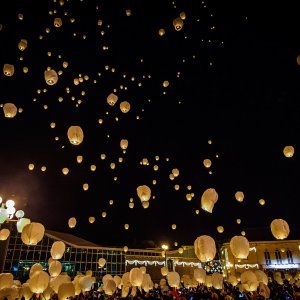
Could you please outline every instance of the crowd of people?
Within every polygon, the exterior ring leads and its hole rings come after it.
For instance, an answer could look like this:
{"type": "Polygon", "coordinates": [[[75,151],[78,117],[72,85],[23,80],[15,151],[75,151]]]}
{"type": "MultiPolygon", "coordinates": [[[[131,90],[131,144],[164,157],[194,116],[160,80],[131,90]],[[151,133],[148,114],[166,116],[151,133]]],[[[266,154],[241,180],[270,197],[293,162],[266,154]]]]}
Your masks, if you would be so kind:
{"type": "MultiPolygon", "coordinates": [[[[212,287],[208,287],[201,285],[196,288],[192,288],[188,289],[184,288],[179,289],[169,288],[168,290],[154,289],[146,293],[146,292],[138,290],[135,295],[129,294],[126,298],[130,300],[140,300],[144,299],[149,300],[232,300],[236,299],[241,300],[268,300],[266,299],[275,300],[285,300],[300,299],[300,288],[295,284],[290,284],[286,280],[282,286],[273,281],[269,283],[270,296],[267,298],[259,293],[259,290],[255,292],[240,291],[239,287],[234,287],[230,284],[225,282],[223,290],[217,290],[212,287]]],[[[78,296],[78,300],[93,300],[122,299],[121,292],[118,292],[111,296],[107,296],[103,291],[94,290],[94,291],[87,292],[78,296]]],[[[53,300],[56,300],[54,296],[53,300]]]]}

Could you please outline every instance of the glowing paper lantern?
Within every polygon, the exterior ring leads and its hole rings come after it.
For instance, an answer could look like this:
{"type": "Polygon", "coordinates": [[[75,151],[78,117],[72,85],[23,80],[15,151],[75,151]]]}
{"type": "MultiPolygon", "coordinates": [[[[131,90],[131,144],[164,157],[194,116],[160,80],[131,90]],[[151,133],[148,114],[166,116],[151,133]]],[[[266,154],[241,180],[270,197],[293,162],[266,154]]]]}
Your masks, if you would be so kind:
{"type": "Polygon", "coordinates": [[[75,217],[73,217],[68,220],[68,224],[69,228],[75,228],[75,227],[77,223],[77,221],[75,217]]]}
{"type": "Polygon", "coordinates": [[[256,276],[259,283],[264,283],[262,284],[268,285],[268,278],[267,276],[263,271],[259,270],[255,270],[254,272],[256,276]]]}
{"type": "Polygon", "coordinates": [[[48,286],[49,282],[49,276],[46,272],[42,271],[37,271],[39,272],[35,272],[28,282],[30,288],[33,293],[40,294],[44,292],[48,286]]]}
{"type": "Polygon", "coordinates": [[[126,150],[128,146],[128,140],[127,139],[123,139],[120,141],[120,145],[121,149],[126,150]]]}
{"type": "MultiPolygon", "coordinates": [[[[72,282],[71,281],[69,276],[60,274],[60,275],[57,276],[53,278],[51,278],[50,282],[50,286],[52,290],[56,293],[58,293],[59,287],[61,285],[64,283],[72,282]]],[[[78,280],[77,278],[76,281],[78,280]]],[[[74,280],[75,282],[75,279],[74,280]]]]}
{"type": "Polygon", "coordinates": [[[17,112],[17,107],[12,103],[6,103],[3,105],[3,109],[4,115],[6,118],[14,118],[16,116],[17,112]]]}
{"type": "Polygon", "coordinates": [[[23,296],[25,299],[26,300],[30,300],[32,298],[33,294],[34,293],[30,290],[29,283],[27,282],[23,284],[22,287],[22,292],[23,296]]]}
{"type": "Polygon", "coordinates": [[[66,175],[69,173],[69,169],[67,168],[63,168],[62,171],[63,174],[66,175]]]}
{"type": "Polygon", "coordinates": [[[244,289],[248,291],[253,292],[257,290],[258,284],[259,284],[256,276],[254,272],[250,271],[246,271],[241,274],[241,283],[244,289]]]}
{"type": "Polygon", "coordinates": [[[241,219],[238,219],[236,220],[237,224],[241,224],[241,219]]]}
{"type": "Polygon", "coordinates": [[[184,250],[184,249],[180,247],[179,249],[178,247],[178,252],[179,254],[183,254],[184,250]]]}
{"type": "Polygon", "coordinates": [[[113,93],[112,93],[110,94],[109,94],[107,98],[107,102],[110,106],[114,106],[118,100],[118,96],[113,93]]]}
{"type": "Polygon", "coordinates": [[[244,193],[240,191],[239,191],[235,193],[235,197],[238,202],[243,202],[244,198],[244,193]]]}
{"type": "Polygon", "coordinates": [[[14,75],[14,65],[8,64],[4,64],[3,69],[3,71],[4,75],[9,77],[14,75]]]}
{"type": "Polygon", "coordinates": [[[161,272],[162,276],[167,276],[168,272],[168,268],[165,266],[161,268],[161,272]]]}
{"type": "Polygon", "coordinates": [[[206,190],[205,190],[201,198],[201,208],[206,211],[210,213],[212,213],[213,208],[215,204],[218,200],[218,195],[215,189],[211,188],[210,188],[206,190]]]}
{"type": "Polygon", "coordinates": [[[219,233],[223,233],[224,231],[224,227],[223,226],[219,226],[218,225],[217,230],[219,233]]]}
{"type": "Polygon", "coordinates": [[[222,274],[216,272],[212,274],[212,284],[215,289],[223,289],[223,278],[222,274]]]}
{"type": "Polygon", "coordinates": [[[179,15],[182,20],[185,20],[186,18],[186,13],[185,12],[181,12],[180,15],[179,15]]]}
{"type": "Polygon", "coordinates": [[[89,223],[93,224],[95,221],[95,217],[89,217],[89,223]]]}
{"type": "Polygon", "coordinates": [[[55,277],[59,275],[61,273],[62,267],[61,263],[59,261],[55,260],[53,260],[49,265],[49,273],[51,277],[55,277]]]}
{"type": "Polygon", "coordinates": [[[78,155],[77,158],[77,163],[82,163],[83,160],[83,156],[82,155],[78,155]]]}
{"type": "Polygon", "coordinates": [[[125,253],[129,250],[127,246],[124,246],[123,250],[125,253]]]}
{"type": "Polygon", "coordinates": [[[0,290],[7,288],[9,288],[14,284],[13,279],[13,275],[10,273],[1,273],[0,276],[0,290]]]}
{"type": "Polygon", "coordinates": [[[144,266],[140,267],[140,271],[141,270],[143,275],[147,274],[146,273],[146,267],[142,267],[144,266]]]}
{"type": "Polygon", "coordinates": [[[149,207],[149,201],[143,201],[142,204],[143,208],[146,209],[149,207]]]}
{"type": "Polygon", "coordinates": [[[29,163],[28,168],[30,171],[34,170],[34,164],[30,164],[29,163]]]}
{"type": "Polygon", "coordinates": [[[235,258],[240,259],[247,259],[247,258],[249,254],[249,243],[247,239],[245,237],[241,236],[235,236],[231,239],[230,243],[230,247],[231,251],[235,258]]]}
{"type": "Polygon", "coordinates": [[[116,287],[121,288],[122,282],[122,278],[121,277],[116,275],[116,276],[113,277],[113,279],[116,285],[116,287]]]}
{"type": "Polygon", "coordinates": [[[290,232],[289,226],[287,222],[285,220],[281,219],[274,219],[271,224],[271,231],[274,237],[277,239],[281,240],[287,238],[290,232]]]}
{"type": "Polygon", "coordinates": [[[197,238],[194,243],[194,247],[195,253],[198,258],[201,262],[205,262],[213,260],[216,254],[216,247],[214,239],[209,236],[205,235],[202,235],[197,238]]]}
{"type": "Polygon", "coordinates": [[[128,113],[130,109],[130,103],[126,101],[124,101],[120,103],[120,109],[122,113],[128,113]]]}
{"type": "Polygon", "coordinates": [[[102,212],[102,216],[104,219],[107,215],[107,214],[104,210],[104,212],[102,212]]]}
{"type": "Polygon", "coordinates": [[[8,236],[9,238],[10,232],[8,229],[4,228],[5,229],[1,229],[0,232],[0,241],[4,241],[7,240],[8,236]]]}
{"type": "Polygon", "coordinates": [[[25,39],[20,39],[22,40],[18,43],[18,47],[20,51],[24,51],[27,47],[27,40],[25,39]]]}
{"type": "Polygon", "coordinates": [[[161,36],[165,35],[165,31],[162,27],[160,30],[159,28],[158,34],[161,36]]]}
{"type": "Polygon", "coordinates": [[[129,224],[125,224],[124,226],[125,230],[128,230],[129,228],[129,224]]]}
{"type": "Polygon", "coordinates": [[[54,21],[54,26],[58,28],[62,26],[62,22],[61,18],[55,18],[54,21]]]}
{"type": "Polygon", "coordinates": [[[52,69],[48,70],[47,69],[44,73],[44,77],[47,84],[51,86],[56,84],[58,80],[58,75],[56,71],[52,69]]]}
{"type": "Polygon", "coordinates": [[[212,164],[211,160],[210,159],[206,159],[203,161],[203,165],[207,168],[210,168],[212,164]]]}
{"type": "Polygon", "coordinates": [[[171,226],[173,230],[175,230],[177,226],[175,225],[177,224],[172,224],[172,226],[171,226]]]}
{"type": "Polygon", "coordinates": [[[85,276],[80,278],[78,284],[79,282],[79,286],[80,288],[83,292],[87,291],[90,291],[93,283],[92,280],[91,276],[85,276]]]}
{"type": "Polygon", "coordinates": [[[89,189],[89,184],[88,183],[84,183],[83,186],[83,190],[86,191],[89,189]]]}
{"type": "Polygon", "coordinates": [[[143,277],[142,288],[147,294],[152,288],[153,290],[153,283],[149,274],[144,274],[143,277]]]}
{"type": "Polygon", "coordinates": [[[203,284],[205,283],[206,275],[206,271],[204,269],[198,268],[196,269],[194,269],[194,277],[199,284],[203,284]]]}
{"type": "Polygon", "coordinates": [[[32,265],[30,269],[29,276],[30,279],[35,273],[36,272],[43,271],[43,268],[41,264],[37,263],[36,263],[32,265]]]}
{"type": "Polygon", "coordinates": [[[275,281],[280,285],[284,285],[282,284],[284,283],[280,272],[275,272],[273,276],[275,281]]]}
{"type": "Polygon", "coordinates": [[[58,299],[61,300],[66,300],[74,297],[75,295],[75,287],[73,283],[71,282],[67,282],[69,283],[63,283],[59,286],[58,291],[58,299]]]}
{"type": "Polygon", "coordinates": [[[77,145],[81,144],[84,138],[84,134],[83,131],[80,126],[70,126],[67,132],[67,135],[69,140],[72,145],[77,145]]]}
{"type": "Polygon", "coordinates": [[[178,273],[176,272],[169,272],[167,276],[168,282],[168,284],[171,286],[169,287],[179,288],[180,286],[180,277],[178,273]]]}
{"type": "Polygon", "coordinates": [[[285,156],[285,157],[289,158],[293,157],[294,153],[294,147],[292,146],[285,146],[283,150],[283,152],[285,156]]]}
{"type": "Polygon", "coordinates": [[[132,268],[129,273],[129,280],[132,286],[140,287],[142,284],[143,279],[143,275],[142,271],[138,268],[132,268]]]}
{"type": "Polygon", "coordinates": [[[42,240],[44,235],[45,229],[43,225],[39,223],[38,223],[33,222],[23,227],[23,228],[21,236],[22,242],[27,245],[36,245],[42,240]]]}
{"type": "Polygon", "coordinates": [[[184,24],[181,18],[179,17],[173,20],[173,25],[176,31],[180,31],[183,27],[184,24]]]}
{"type": "Polygon", "coordinates": [[[116,284],[114,280],[112,279],[108,279],[110,280],[105,281],[104,287],[103,288],[106,295],[111,296],[115,293],[116,289],[116,284]]]}
{"type": "Polygon", "coordinates": [[[65,250],[66,247],[64,242],[60,241],[57,241],[53,243],[50,251],[52,259],[61,259],[63,257],[65,250]]]}
{"type": "Polygon", "coordinates": [[[106,262],[107,261],[103,258],[101,258],[98,260],[98,264],[100,268],[103,268],[105,266],[106,262]]]}
{"type": "Polygon", "coordinates": [[[263,206],[264,204],[265,206],[265,200],[264,199],[260,199],[259,202],[259,204],[263,206]]]}
{"type": "Polygon", "coordinates": [[[151,189],[146,185],[141,185],[143,186],[138,186],[137,190],[137,194],[138,196],[142,202],[145,201],[149,201],[149,200],[151,196],[151,189]]]}
{"type": "Polygon", "coordinates": [[[238,283],[238,281],[236,277],[237,276],[231,275],[228,277],[228,282],[234,286],[236,286],[238,283]]]}

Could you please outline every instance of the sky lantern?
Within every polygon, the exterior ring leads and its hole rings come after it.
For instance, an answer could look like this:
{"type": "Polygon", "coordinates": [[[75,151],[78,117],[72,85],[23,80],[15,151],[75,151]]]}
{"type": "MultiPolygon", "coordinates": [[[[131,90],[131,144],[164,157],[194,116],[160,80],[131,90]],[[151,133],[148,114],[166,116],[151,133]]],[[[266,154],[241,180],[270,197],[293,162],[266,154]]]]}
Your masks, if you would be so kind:
{"type": "Polygon", "coordinates": [[[265,200],[264,199],[260,199],[259,202],[259,204],[263,206],[264,204],[265,206],[265,200]]]}
{"type": "Polygon", "coordinates": [[[25,39],[20,39],[22,40],[18,43],[18,47],[20,51],[24,51],[27,47],[27,40],[25,39]]]}
{"type": "Polygon", "coordinates": [[[95,217],[89,217],[89,223],[92,224],[95,222],[95,217]]]}
{"type": "Polygon", "coordinates": [[[134,203],[132,202],[129,203],[129,208],[133,209],[134,207],[134,203]]]}
{"type": "Polygon", "coordinates": [[[93,284],[91,276],[84,276],[78,279],[80,280],[78,281],[79,285],[80,288],[82,292],[86,292],[91,290],[92,284],[93,284]]]}
{"type": "Polygon", "coordinates": [[[120,109],[122,113],[128,113],[130,109],[130,103],[126,101],[124,101],[120,103],[120,109]]]}
{"type": "Polygon", "coordinates": [[[7,240],[8,236],[9,238],[10,233],[9,229],[3,228],[5,229],[1,229],[0,232],[0,241],[4,241],[7,240]]]}
{"type": "Polygon", "coordinates": [[[147,209],[149,206],[149,201],[142,201],[142,205],[144,209],[147,209]]]}
{"type": "Polygon", "coordinates": [[[69,173],[69,169],[65,167],[65,168],[62,169],[62,173],[65,175],[67,175],[69,173]]]}
{"type": "Polygon", "coordinates": [[[86,191],[89,189],[89,184],[88,183],[84,183],[83,186],[83,190],[86,191]]]}
{"type": "Polygon", "coordinates": [[[173,25],[176,31],[180,31],[183,27],[184,24],[181,18],[179,16],[177,19],[176,17],[173,21],[173,25]]]}
{"type": "Polygon", "coordinates": [[[57,277],[61,272],[62,268],[62,264],[57,260],[53,260],[49,265],[49,273],[51,277],[57,277]]]}
{"type": "Polygon", "coordinates": [[[65,300],[74,298],[75,294],[75,287],[73,283],[71,282],[67,282],[60,284],[58,290],[58,300],[65,300]]]}
{"type": "Polygon", "coordinates": [[[128,230],[129,228],[129,224],[125,224],[124,226],[125,230],[128,230]]]}
{"type": "Polygon", "coordinates": [[[249,254],[249,248],[250,246],[248,241],[245,237],[241,236],[235,236],[231,239],[230,243],[230,247],[231,251],[235,258],[240,259],[247,259],[247,258],[249,254]]]}
{"type": "Polygon", "coordinates": [[[231,275],[230,275],[227,280],[227,281],[235,287],[238,283],[238,281],[236,277],[237,276],[231,275]]]}
{"type": "Polygon", "coordinates": [[[84,138],[84,134],[83,131],[80,126],[70,126],[67,132],[67,135],[69,140],[72,145],[77,145],[81,144],[84,138]]]}
{"type": "Polygon", "coordinates": [[[199,284],[204,284],[205,282],[206,275],[206,271],[205,270],[201,268],[196,268],[198,269],[194,269],[194,277],[199,284]]]}
{"type": "Polygon", "coordinates": [[[195,253],[198,258],[201,262],[205,262],[213,260],[216,254],[216,247],[214,239],[207,235],[202,235],[197,238],[194,243],[194,247],[195,253]]]}
{"type": "Polygon", "coordinates": [[[123,250],[125,253],[129,250],[127,246],[125,246],[124,245],[123,250]]]}
{"type": "Polygon", "coordinates": [[[161,272],[162,276],[167,276],[168,272],[168,268],[165,266],[161,268],[161,272]]]}
{"type": "Polygon", "coordinates": [[[212,284],[214,288],[219,290],[223,289],[223,275],[217,272],[216,272],[212,274],[212,284]]]}
{"type": "Polygon", "coordinates": [[[44,73],[44,77],[47,84],[51,86],[56,84],[58,80],[58,75],[55,70],[51,69],[50,70],[46,70],[44,73]]]}
{"type": "Polygon", "coordinates": [[[285,156],[285,157],[289,158],[293,157],[294,153],[294,147],[292,146],[285,146],[283,150],[283,152],[285,156]]]}
{"type": "Polygon", "coordinates": [[[96,171],[96,165],[92,165],[91,164],[90,169],[92,172],[96,171]]]}
{"type": "Polygon", "coordinates": [[[23,296],[25,300],[30,300],[32,298],[33,294],[33,293],[30,288],[29,285],[29,283],[27,282],[25,283],[23,283],[22,288],[22,296],[23,296]]]}
{"type": "Polygon", "coordinates": [[[172,226],[171,226],[174,231],[177,227],[176,224],[172,224],[172,226]]]}
{"type": "Polygon", "coordinates": [[[238,202],[243,202],[244,198],[244,193],[240,191],[238,191],[235,193],[235,197],[238,202]]]}
{"type": "Polygon", "coordinates": [[[42,271],[38,271],[33,274],[33,275],[28,281],[30,289],[33,293],[40,294],[42,294],[47,288],[49,284],[49,276],[46,272],[42,271]]]}
{"type": "Polygon", "coordinates": [[[66,249],[65,243],[61,241],[55,241],[52,245],[50,252],[52,258],[57,260],[62,258],[65,252],[65,247],[66,249]]]}
{"type": "Polygon", "coordinates": [[[137,194],[140,199],[142,202],[145,201],[149,201],[151,197],[151,189],[146,185],[142,185],[137,187],[137,194]]]}
{"type": "Polygon", "coordinates": [[[239,224],[241,224],[241,219],[236,219],[236,223],[239,224]]]}
{"type": "Polygon", "coordinates": [[[106,262],[107,261],[103,258],[101,258],[98,260],[98,264],[100,268],[103,268],[105,266],[106,262]]]}
{"type": "Polygon", "coordinates": [[[255,270],[254,272],[256,276],[259,283],[264,283],[262,284],[268,285],[268,277],[263,271],[259,270],[255,270]]]}
{"type": "Polygon", "coordinates": [[[211,160],[209,159],[204,159],[203,164],[206,168],[210,168],[212,164],[211,160]]]}
{"type": "Polygon", "coordinates": [[[143,279],[143,274],[141,269],[139,268],[132,268],[129,273],[129,280],[132,286],[140,287],[142,285],[143,279]]]}
{"type": "Polygon", "coordinates": [[[75,217],[71,217],[68,221],[68,224],[69,228],[75,228],[75,227],[77,223],[77,221],[75,217]]]}
{"type": "Polygon", "coordinates": [[[110,106],[114,106],[118,100],[118,96],[116,94],[112,93],[110,94],[109,94],[107,98],[107,102],[110,106]]]}
{"type": "Polygon", "coordinates": [[[43,239],[45,230],[44,226],[40,223],[37,223],[33,222],[23,227],[21,238],[23,243],[27,245],[36,245],[43,239]]]}
{"type": "Polygon", "coordinates": [[[180,275],[176,272],[169,272],[167,276],[169,286],[175,288],[179,288],[180,286],[180,275]]]}
{"type": "Polygon", "coordinates": [[[31,171],[35,170],[34,169],[34,163],[33,165],[32,163],[28,165],[28,169],[31,171]]]}
{"type": "Polygon", "coordinates": [[[289,226],[287,222],[285,220],[281,219],[274,219],[271,224],[270,227],[271,227],[271,231],[274,237],[279,240],[286,239],[288,236],[290,232],[289,226]]]}
{"type": "Polygon", "coordinates": [[[10,77],[14,75],[14,65],[10,64],[5,64],[4,63],[3,70],[4,75],[10,77]]]}
{"type": "Polygon", "coordinates": [[[128,140],[127,139],[123,139],[120,141],[120,145],[121,149],[126,150],[128,146],[128,140]]]}
{"type": "Polygon", "coordinates": [[[117,288],[116,283],[113,279],[110,279],[104,282],[106,283],[103,285],[103,289],[106,295],[111,296],[114,294],[117,288]]]}
{"type": "Polygon", "coordinates": [[[253,292],[257,290],[258,284],[259,284],[256,276],[255,273],[249,270],[244,272],[241,275],[241,284],[242,284],[244,289],[250,292],[253,292]]]}
{"type": "Polygon", "coordinates": [[[18,111],[16,106],[14,105],[16,104],[10,103],[6,103],[3,105],[3,109],[4,115],[6,118],[14,118],[16,116],[17,112],[18,111]]]}
{"type": "Polygon", "coordinates": [[[22,233],[24,227],[32,222],[31,221],[31,220],[27,218],[20,218],[17,222],[17,231],[20,233],[22,233]]]}
{"type": "Polygon", "coordinates": [[[184,12],[180,12],[180,15],[179,15],[182,20],[185,20],[186,18],[186,13],[184,12]]]}
{"type": "Polygon", "coordinates": [[[173,177],[178,177],[180,173],[179,170],[180,169],[175,168],[173,169],[172,170],[172,174],[175,176],[173,177]]]}
{"type": "Polygon", "coordinates": [[[161,28],[162,29],[159,29],[158,33],[160,36],[164,36],[165,34],[165,29],[161,28]]]}
{"type": "Polygon", "coordinates": [[[83,156],[81,155],[79,155],[76,157],[77,163],[82,163],[83,159],[83,156]]]}
{"type": "Polygon", "coordinates": [[[163,87],[165,88],[169,86],[169,82],[170,81],[166,80],[164,81],[163,82],[163,87]]]}
{"type": "Polygon", "coordinates": [[[132,12],[131,13],[131,9],[127,9],[125,10],[126,16],[130,17],[128,16],[131,16],[132,12]]]}
{"type": "Polygon", "coordinates": [[[205,190],[201,198],[201,208],[206,211],[210,213],[212,213],[213,208],[215,204],[218,200],[218,195],[215,189],[211,188],[210,188],[206,190],[205,190]]]}
{"type": "Polygon", "coordinates": [[[102,215],[103,219],[104,218],[108,215],[107,214],[104,210],[101,215],[102,215]]]}
{"type": "Polygon", "coordinates": [[[223,226],[219,226],[218,225],[217,230],[219,233],[223,233],[224,231],[224,227],[223,226]]]}
{"type": "Polygon", "coordinates": [[[55,18],[54,21],[54,25],[57,29],[58,28],[62,26],[62,19],[58,17],[59,18],[55,18]]]}

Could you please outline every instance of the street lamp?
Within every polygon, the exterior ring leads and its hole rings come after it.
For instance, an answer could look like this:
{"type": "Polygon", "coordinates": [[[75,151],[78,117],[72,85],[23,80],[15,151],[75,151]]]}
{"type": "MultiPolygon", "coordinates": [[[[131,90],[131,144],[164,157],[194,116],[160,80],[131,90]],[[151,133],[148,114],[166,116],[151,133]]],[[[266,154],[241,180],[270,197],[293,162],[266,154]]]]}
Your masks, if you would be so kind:
{"type": "Polygon", "coordinates": [[[165,261],[165,265],[168,270],[167,261],[167,251],[169,247],[167,244],[162,244],[161,247],[163,250],[165,261]]]}

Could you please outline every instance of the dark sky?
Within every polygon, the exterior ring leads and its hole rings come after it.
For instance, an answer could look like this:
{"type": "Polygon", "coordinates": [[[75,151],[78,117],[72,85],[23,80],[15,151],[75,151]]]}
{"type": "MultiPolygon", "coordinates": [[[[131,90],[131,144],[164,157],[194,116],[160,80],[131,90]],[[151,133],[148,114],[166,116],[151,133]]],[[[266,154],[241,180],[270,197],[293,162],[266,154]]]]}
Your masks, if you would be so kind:
{"type": "Polygon", "coordinates": [[[23,209],[28,217],[43,224],[50,229],[72,233],[102,245],[150,246],[152,240],[157,246],[163,242],[189,244],[199,235],[208,234],[221,241],[245,230],[249,239],[258,239],[257,232],[268,232],[263,237],[273,239],[268,228],[273,218],[283,218],[289,223],[291,230],[290,238],[299,238],[299,222],[297,218],[299,195],[299,157],[298,153],[300,100],[299,84],[300,72],[296,59],[300,52],[299,32],[300,24],[295,2],[283,3],[252,1],[207,1],[191,0],[169,1],[70,0],[61,5],[52,1],[14,0],[0,2],[0,65],[7,63],[16,65],[14,77],[0,76],[0,103],[12,102],[25,110],[13,119],[0,116],[0,194],[4,199],[15,198],[17,209],[23,209]],[[200,209],[201,194],[210,186],[217,190],[219,198],[211,215],[200,209]],[[136,194],[137,185],[148,184],[156,198],[150,200],[150,207],[144,210],[136,194]],[[70,145],[66,133],[70,125],[81,125],[85,135],[83,143],[78,146],[70,145]],[[64,70],[55,86],[47,86],[43,74],[48,66],[58,71],[64,70]],[[186,14],[183,30],[176,32],[171,23],[183,10],[186,14]],[[119,102],[110,108],[105,99],[116,87],[119,102]],[[284,157],[282,148],[287,145],[295,146],[295,157],[288,159],[284,157]],[[118,103],[123,100],[131,102],[131,110],[127,115],[120,112],[118,103]],[[122,154],[119,144],[122,138],[128,139],[129,145],[126,154],[122,154]],[[238,203],[233,196],[238,189],[245,193],[244,203],[238,203]],[[17,45],[21,38],[28,40],[28,48],[23,52],[19,51],[17,45]],[[191,185],[195,196],[191,202],[186,201],[187,185],[191,185]],[[77,217],[77,227],[71,231],[67,226],[68,218],[77,217]],[[87,75],[90,79],[75,87],[72,79],[87,75]],[[201,162],[206,158],[212,159],[211,176],[201,162]],[[170,181],[169,175],[174,167],[181,171],[177,179],[170,181]],[[59,29],[53,26],[54,17],[62,17],[63,24],[59,29]],[[82,164],[76,164],[76,156],[81,154],[85,158],[82,164]],[[216,231],[217,225],[223,225],[225,229],[223,236],[216,231]],[[150,166],[139,165],[142,158],[148,158],[150,166]],[[65,177],[60,170],[67,166],[71,172],[65,177]],[[131,210],[128,205],[130,197],[134,198],[135,207],[131,210]],[[84,192],[81,185],[88,182],[91,188],[84,192]],[[33,173],[28,170],[28,163],[36,164],[33,173]],[[164,80],[170,80],[169,88],[161,87],[164,80]],[[88,224],[89,215],[97,219],[94,224],[88,224]],[[162,38],[158,34],[160,27],[167,32],[162,38]],[[260,198],[267,200],[265,207],[258,204],[260,198]],[[116,162],[116,170],[110,170],[110,162],[116,162]],[[97,166],[96,172],[90,172],[91,163],[97,166]],[[22,72],[24,65],[30,69],[28,75],[22,72]],[[70,64],[65,70],[61,65],[65,60],[70,64]],[[132,15],[126,17],[125,9],[131,9],[132,15]],[[107,159],[100,160],[100,153],[106,153],[107,159]],[[236,225],[236,218],[242,218],[242,225],[236,225]],[[46,172],[39,171],[42,165],[48,166],[46,172]],[[180,185],[180,191],[173,190],[175,183],[180,185]],[[56,128],[50,129],[50,122],[56,122],[56,128]],[[101,217],[102,210],[108,212],[105,219],[101,217]],[[124,230],[124,223],[130,224],[130,230],[124,230]],[[99,19],[103,20],[103,26],[96,26],[99,19]],[[159,167],[157,172],[152,170],[156,162],[159,167]],[[171,230],[171,224],[177,224],[177,230],[171,230]],[[103,125],[98,124],[99,117],[104,119],[103,125]],[[23,21],[18,19],[19,12],[23,14],[23,21]],[[124,160],[121,164],[116,161],[122,156],[124,160]],[[160,155],[160,160],[155,162],[155,155],[160,155]],[[157,185],[152,185],[152,179],[157,179],[157,185]],[[115,200],[112,206],[107,203],[111,199],[115,200]],[[104,51],[102,46],[108,46],[110,50],[104,51]],[[83,100],[76,108],[77,99],[83,100]],[[126,86],[127,90],[121,90],[120,85],[126,86]],[[40,89],[48,92],[36,93],[40,89]]]}

